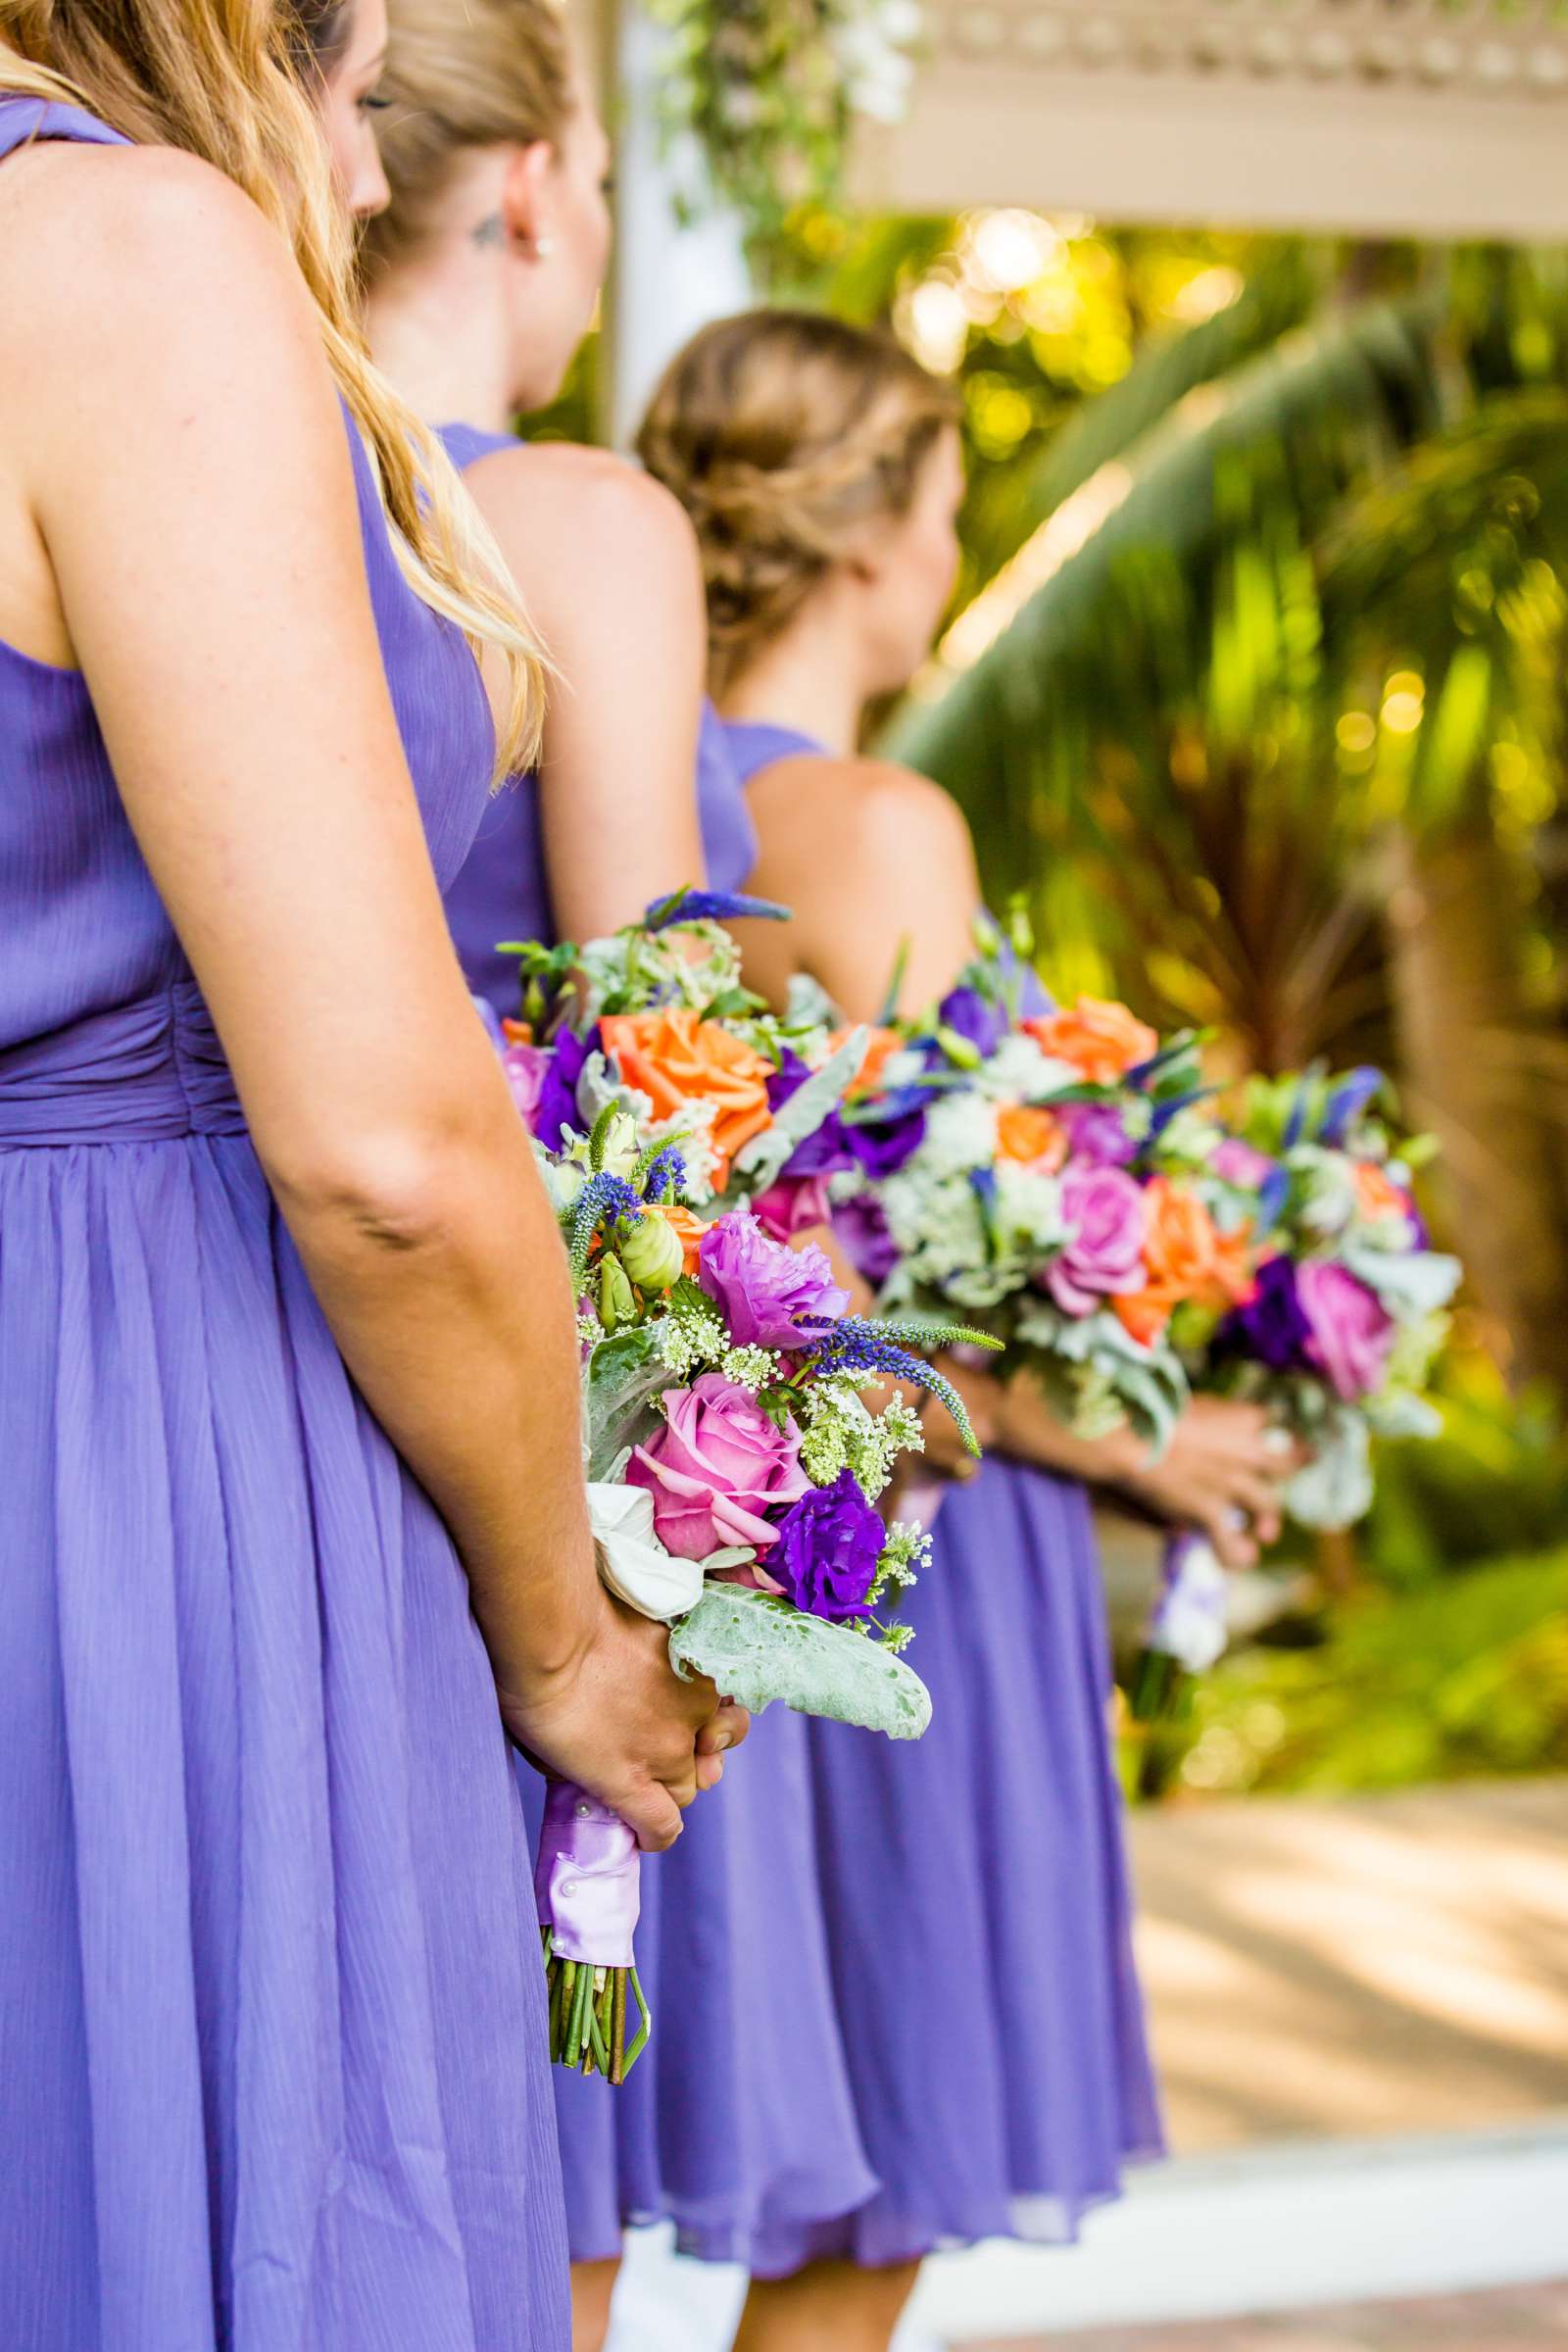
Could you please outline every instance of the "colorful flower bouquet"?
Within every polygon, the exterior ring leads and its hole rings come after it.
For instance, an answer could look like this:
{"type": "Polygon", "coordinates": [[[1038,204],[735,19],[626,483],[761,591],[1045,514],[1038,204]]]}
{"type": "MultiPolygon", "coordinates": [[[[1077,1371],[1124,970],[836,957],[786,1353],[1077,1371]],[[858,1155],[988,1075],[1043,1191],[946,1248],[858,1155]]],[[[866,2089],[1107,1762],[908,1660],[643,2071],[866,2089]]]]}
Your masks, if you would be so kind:
{"type": "Polygon", "coordinates": [[[685,1173],[685,1198],[706,1215],[744,1202],[774,1237],[784,1239],[827,1219],[826,1182],[808,1146],[861,1066],[867,1033],[837,1028],[820,994],[803,982],[782,1016],[740,985],[740,951],[722,923],[738,917],[781,919],[784,909],[744,897],[684,890],[650,907],[641,922],[585,945],[508,944],[520,964],[520,1018],[500,1025],[497,1039],[517,1107],[546,1148],[588,1134],[607,1105],[628,1111],[647,1145],[679,1138],[685,1173]]]}
{"type": "Polygon", "coordinates": [[[1223,1307],[1248,1290],[1246,1222],[1223,1188],[1206,1182],[1207,1118],[1196,1039],[1161,1041],[1122,1005],[1085,998],[1067,1009],[1025,1010],[1032,978],[987,917],[977,929],[977,955],[930,1019],[877,1031],[861,1077],[811,1145],[818,1158],[838,1150],[832,1188],[837,1232],[884,1309],[971,1314],[1041,1379],[1075,1427],[1092,1435],[1128,1421],[1157,1446],[1165,1441],[1187,1396],[1186,1375],[1170,1331],[1175,1310],[1195,1300],[1223,1307]]]}
{"type": "MultiPolygon", "coordinates": [[[[957,1395],[914,1353],[971,1336],[950,1325],[876,1325],[855,1318],[821,1250],[786,1246],[751,1210],[726,1209],[707,1223],[697,1214],[682,1143],[645,1138],[638,1121],[611,1099],[584,1135],[567,1126],[558,1152],[536,1147],[560,1216],[581,1310],[585,1452],[590,1509],[604,1582],[625,1604],[669,1625],[672,1664],[756,1711],[774,1701],[905,1739],[919,1737],[930,1717],[927,1691],[900,1655],[908,1632],[889,1618],[886,1604],[917,1574],[927,1547],[918,1524],[885,1526],[875,1507],[901,1456],[922,1446],[919,1416],[899,1395],[873,1412],[862,1392],[892,1378],[937,1394],[974,1446],[957,1395]]],[[[639,1859],[630,1831],[581,1788],[552,1783],[535,1883],[549,1977],[552,2057],[619,2082],[647,2039],[649,2017],[632,1959],[639,1859]],[[628,2001],[640,2015],[628,2040],[628,2001]]]]}
{"type": "MultiPolygon", "coordinates": [[[[1256,1271],[1246,1295],[1225,1314],[1189,1315],[1176,1334],[1194,1390],[1260,1402],[1280,1428],[1282,1444],[1298,1443],[1310,1456],[1284,1490],[1285,1508],[1300,1525],[1321,1530],[1343,1530],[1364,1514],[1372,1499],[1371,1437],[1435,1435],[1440,1418],[1422,1392],[1447,1330],[1446,1308],[1461,1276],[1458,1259],[1433,1250],[1411,1191],[1414,1168],[1431,1155],[1428,1142],[1401,1138],[1374,1106],[1388,1084],[1374,1068],[1336,1078],[1318,1074],[1250,1084],[1240,1119],[1211,1153],[1210,1166],[1252,1240],[1256,1271]]],[[[1133,1690],[1136,1715],[1164,1712],[1180,1669],[1202,1671],[1224,1647],[1223,1578],[1207,1544],[1190,1537],[1173,1545],[1133,1690]]]]}

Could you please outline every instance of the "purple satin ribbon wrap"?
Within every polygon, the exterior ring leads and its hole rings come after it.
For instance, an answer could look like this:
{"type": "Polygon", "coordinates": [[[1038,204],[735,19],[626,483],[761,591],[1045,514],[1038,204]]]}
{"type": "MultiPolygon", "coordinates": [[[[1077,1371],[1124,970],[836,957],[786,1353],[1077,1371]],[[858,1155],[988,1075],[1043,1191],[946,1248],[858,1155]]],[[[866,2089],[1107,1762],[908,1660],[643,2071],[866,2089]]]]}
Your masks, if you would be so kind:
{"type": "Polygon", "coordinates": [[[640,1855],[633,1833],[614,1813],[575,1784],[552,1780],[548,1785],[534,1882],[539,1923],[552,1929],[552,1952],[563,1959],[597,1968],[630,1968],[633,1964],[633,1936],[640,1909],[640,1855]]]}

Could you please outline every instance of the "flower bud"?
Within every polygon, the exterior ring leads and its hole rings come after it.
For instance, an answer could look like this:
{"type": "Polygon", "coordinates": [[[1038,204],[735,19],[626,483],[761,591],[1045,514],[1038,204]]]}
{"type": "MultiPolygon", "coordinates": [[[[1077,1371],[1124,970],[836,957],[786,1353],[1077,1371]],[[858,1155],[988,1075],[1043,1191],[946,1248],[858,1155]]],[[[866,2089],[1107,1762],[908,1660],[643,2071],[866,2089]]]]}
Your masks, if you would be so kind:
{"type": "Polygon", "coordinates": [[[621,1324],[635,1321],[636,1305],[630,1282],[618,1258],[607,1250],[601,1263],[598,1312],[601,1325],[608,1332],[612,1332],[621,1324]]]}
{"type": "Polygon", "coordinates": [[[680,1237],[665,1219],[650,1209],[617,1244],[620,1262],[631,1279],[642,1291],[666,1292],[679,1278],[684,1268],[684,1250],[680,1237]]]}

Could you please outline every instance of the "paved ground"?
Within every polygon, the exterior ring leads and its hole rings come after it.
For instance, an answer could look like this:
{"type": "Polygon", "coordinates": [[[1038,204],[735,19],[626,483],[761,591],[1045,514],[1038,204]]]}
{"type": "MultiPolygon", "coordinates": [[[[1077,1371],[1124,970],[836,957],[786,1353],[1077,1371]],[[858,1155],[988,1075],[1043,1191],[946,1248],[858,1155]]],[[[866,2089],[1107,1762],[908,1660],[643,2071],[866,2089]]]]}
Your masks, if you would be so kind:
{"type": "Polygon", "coordinates": [[[1476,2296],[1350,2306],[1250,2321],[1207,2322],[1150,2328],[1116,2328],[1055,2335],[1033,2342],[962,2346],[961,2352],[1561,2352],[1568,2343],[1568,2283],[1506,2290],[1476,2296]]]}
{"type": "Polygon", "coordinates": [[[1141,1814],[1133,1824],[1134,1862],[1143,1912],[1140,1948],[1166,2094],[1171,2141],[1178,2153],[1334,2135],[1360,2137],[1476,2128],[1568,2107],[1568,1780],[1456,1786],[1341,1802],[1244,1799],[1141,1814]]]}

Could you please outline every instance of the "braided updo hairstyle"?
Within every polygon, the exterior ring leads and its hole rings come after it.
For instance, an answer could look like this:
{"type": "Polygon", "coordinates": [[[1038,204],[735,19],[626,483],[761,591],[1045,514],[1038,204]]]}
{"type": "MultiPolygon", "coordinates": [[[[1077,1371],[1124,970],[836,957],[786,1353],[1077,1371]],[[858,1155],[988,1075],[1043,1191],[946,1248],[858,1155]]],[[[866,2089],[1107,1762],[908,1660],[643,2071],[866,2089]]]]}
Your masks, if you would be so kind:
{"type": "Polygon", "coordinates": [[[852,554],[867,523],[901,519],[912,506],[925,460],[960,414],[956,390],[931,375],[890,336],[807,311],[760,310],[708,326],[676,357],[655,395],[637,441],[646,467],[684,505],[699,534],[708,593],[710,686],[720,698],[759,652],[788,627],[823,577],[852,554]]]}

